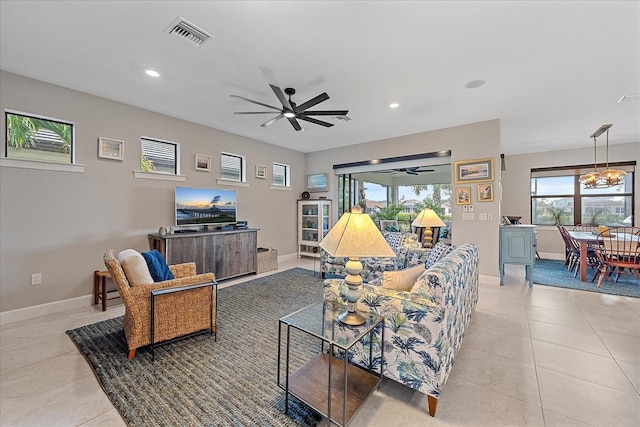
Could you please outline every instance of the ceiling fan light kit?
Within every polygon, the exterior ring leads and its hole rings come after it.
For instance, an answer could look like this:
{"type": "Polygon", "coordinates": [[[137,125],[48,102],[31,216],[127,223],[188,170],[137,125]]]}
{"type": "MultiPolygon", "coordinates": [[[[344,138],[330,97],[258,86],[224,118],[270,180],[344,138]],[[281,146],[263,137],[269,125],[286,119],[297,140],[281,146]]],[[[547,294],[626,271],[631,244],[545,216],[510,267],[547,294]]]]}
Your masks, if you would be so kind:
{"type": "MultiPolygon", "coordinates": [[[[297,121],[300,120],[326,127],[333,127],[332,123],[317,119],[310,116],[332,116],[337,118],[347,116],[349,110],[307,110],[310,108],[330,98],[325,92],[299,105],[291,100],[291,96],[297,92],[292,88],[285,88],[284,92],[277,86],[270,84],[272,90],[282,105],[282,107],[277,107],[236,95],[231,95],[231,97],[239,98],[252,103],[278,111],[280,113],[260,126],[266,127],[271,125],[282,118],[286,118],[297,132],[304,130],[297,121]]],[[[273,111],[259,111],[257,112],[236,112],[233,114],[273,114],[273,111]]]]}
{"type": "Polygon", "coordinates": [[[594,171],[584,174],[579,178],[579,182],[589,189],[608,188],[614,186],[620,185],[623,181],[627,173],[625,171],[616,169],[610,169],[608,161],[608,151],[609,141],[608,143],[609,129],[614,125],[610,124],[605,124],[596,130],[589,138],[593,138],[594,144],[594,171]],[[596,139],[606,132],[606,158],[605,169],[601,172],[597,172],[596,145],[596,139]]]}

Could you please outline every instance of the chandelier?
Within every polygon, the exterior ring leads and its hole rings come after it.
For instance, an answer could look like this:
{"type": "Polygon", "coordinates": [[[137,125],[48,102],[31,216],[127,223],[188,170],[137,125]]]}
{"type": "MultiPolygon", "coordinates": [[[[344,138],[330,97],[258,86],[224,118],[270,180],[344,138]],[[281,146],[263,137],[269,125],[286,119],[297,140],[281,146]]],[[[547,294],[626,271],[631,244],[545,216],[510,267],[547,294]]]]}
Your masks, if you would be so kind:
{"type": "Polygon", "coordinates": [[[589,137],[594,139],[594,171],[582,175],[579,179],[580,183],[584,185],[586,189],[606,188],[619,185],[623,182],[626,172],[622,170],[614,169],[609,169],[608,156],[608,140],[609,130],[612,126],[612,124],[605,124],[599,128],[589,137]],[[601,172],[597,172],[596,147],[596,139],[606,132],[606,158],[605,169],[601,172]]]}

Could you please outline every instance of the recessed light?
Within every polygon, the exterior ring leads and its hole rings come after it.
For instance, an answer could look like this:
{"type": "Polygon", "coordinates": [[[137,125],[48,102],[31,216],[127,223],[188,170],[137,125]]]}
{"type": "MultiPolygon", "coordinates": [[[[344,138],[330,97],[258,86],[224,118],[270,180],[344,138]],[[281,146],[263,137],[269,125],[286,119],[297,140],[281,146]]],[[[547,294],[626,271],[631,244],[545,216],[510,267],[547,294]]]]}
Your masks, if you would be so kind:
{"type": "Polygon", "coordinates": [[[394,102],[394,103],[389,104],[389,108],[390,108],[394,109],[399,107],[399,103],[394,102]]]}
{"type": "Polygon", "coordinates": [[[156,78],[160,76],[160,73],[152,69],[145,69],[144,71],[146,75],[156,78]]]}
{"type": "Polygon", "coordinates": [[[485,82],[484,80],[475,80],[470,82],[465,85],[466,88],[471,89],[477,88],[482,86],[486,83],[485,82]]]}

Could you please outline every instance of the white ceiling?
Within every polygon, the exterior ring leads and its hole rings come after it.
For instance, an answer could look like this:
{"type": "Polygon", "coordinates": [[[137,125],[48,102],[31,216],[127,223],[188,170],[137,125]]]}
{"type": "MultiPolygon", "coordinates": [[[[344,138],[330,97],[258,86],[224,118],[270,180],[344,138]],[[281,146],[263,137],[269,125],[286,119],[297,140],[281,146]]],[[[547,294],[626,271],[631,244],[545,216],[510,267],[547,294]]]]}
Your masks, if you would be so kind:
{"type": "Polygon", "coordinates": [[[499,118],[505,155],[592,146],[589,135],[604,123],[613,123],[609,143],[640,142],[640,96],[617,104],[620,96],[640,94],[640,1],[352,1],[0,1],[0,65],[1,69],[303,152],[308,152],[499,118]],[[327,128],[300,121],[306,131],[297,133],[285,119],[265,128],[259,126],[271,115],[234,115],[233,111],[259,111],[263,108],[229,96],[238,95],[271,105],[280,105],[268,84],[297,89],[293,100],[299,104],[325,91],[331,97],[315,109],[349,109],[350,122],[327,118],[336,126],[327,128]],[[216,37],[198,49],[166,34],[166,30],[180,15],[216,37]],[[141,69],[151,67],[162,73],[159,79],[146,78],[141,69]],[[464,88],[467,82],[485,79],[486,85],[475,89],[464,88]],[[401,107],[391,111],[387,105],[395,100],[401,107]]]}

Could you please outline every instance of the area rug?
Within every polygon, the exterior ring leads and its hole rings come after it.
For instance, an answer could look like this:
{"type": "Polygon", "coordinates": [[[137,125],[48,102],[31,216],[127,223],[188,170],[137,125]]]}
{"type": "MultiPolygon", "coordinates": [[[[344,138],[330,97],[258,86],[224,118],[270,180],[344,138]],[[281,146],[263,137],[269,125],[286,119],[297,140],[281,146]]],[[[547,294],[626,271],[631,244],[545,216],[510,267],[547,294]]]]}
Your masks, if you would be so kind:
{"type": "MultiPolygon", "coordinates": [[[[321,416],[296,398],[289,397],[288,415],[284,413],[284,393],[277,383],[278,319],[310,304],[322,300],[322,280],[310,270],[296,268],[220,289],[218,305],[218,333],[217,342],[209,333],[155,348],[155,362],[148,348],[139,349],[134,359],[128,361],[126,340],[122,328],[122,317],[115,318],[67,331],[69,336],[91,366],[101,386],[128,426],[316,426],[321,416]]],[[[292,357],[306,357],[317,351],[317,346],[309,345],[292,351],[292,357]]]]}
{"type": "Polygon", "coordinates": [[[610,281],[605,278],[602,283],[601,287],[597,289],[597,279],[594,283],[590,281],[594,270],[588,267],[587,274],[588,281],[583,282],[578,278],[573,278],[573,272],[569,272],[563,261],[541,259],[537,259],[533,271],[533,282],[536,284],[589,291],[623,296],[627,296],[640,298],[640,280],[632,274],[625,274],[621,275],[618,282],[610,281]]]}

